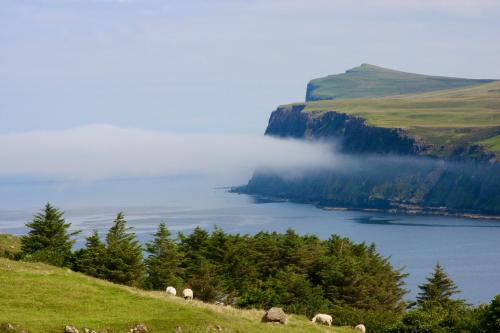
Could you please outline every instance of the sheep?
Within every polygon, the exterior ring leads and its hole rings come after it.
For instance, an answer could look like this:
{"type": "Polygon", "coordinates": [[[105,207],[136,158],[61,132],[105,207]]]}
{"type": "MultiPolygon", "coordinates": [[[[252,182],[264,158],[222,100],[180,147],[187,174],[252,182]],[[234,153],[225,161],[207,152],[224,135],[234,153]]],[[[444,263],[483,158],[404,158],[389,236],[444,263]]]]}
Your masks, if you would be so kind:
{"type": "Polygon", "coordinates": [[[176,289],[174,287],[170,286],[166,288],[166,292],[168,296],[169,295],[176,296],[176,289]]]}
{"type": "Polygon", "coordinates": [[[326,324],[329,326],[333,325],[332,324],[332,318],[330,315],[324,314],[318,314],[312,318],[312,322],[315,323],[326,324]]]}
{"type": "Polygon", "coordinates": [[[183,298],[186,300],[192,300],[193,298],[193,293],[192,289],[187,288],[182,291],[183,298]]]}
{"type": "Polygon", "coordinates": [[[366,327],[362,324],[357,324],[359,325],[355,326],[355,330],[357,330],[363,333],[366,333],[366,327]]]}

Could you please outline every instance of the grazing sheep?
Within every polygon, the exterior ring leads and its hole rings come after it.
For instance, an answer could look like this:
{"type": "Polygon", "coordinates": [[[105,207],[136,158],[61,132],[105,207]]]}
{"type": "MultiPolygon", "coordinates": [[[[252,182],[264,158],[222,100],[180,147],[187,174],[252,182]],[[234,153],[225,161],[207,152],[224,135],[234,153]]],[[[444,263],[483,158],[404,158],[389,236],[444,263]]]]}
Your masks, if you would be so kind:
{"type": "Polygon", "coordinates": [[[364,325],[362,324],[358,324],[360,325],[355,326],[355,330],[357,330],[363,333],[366,333],[366,329],[364,325]]]}
{"type": "Polygon", "coordinates": [[[182,291],[182,295],[185,300],[192,300],[193,298],[193,293],[192,289],[187,288],[182,291]]]}
{"type": "Polygon", "coordinates": [[[315,323],[326,324],[329,326],[333,325],[332,324],[332,318],[330,315],[324,314],[318,314],[312,318],[312,322],[315,323]]]}
{"type": "Polygon", "coordinates": [[[177,296],[176,295],[176,289],[173,287],[170,286],[166,288],[166,291],[167,295],[177,296]]]}

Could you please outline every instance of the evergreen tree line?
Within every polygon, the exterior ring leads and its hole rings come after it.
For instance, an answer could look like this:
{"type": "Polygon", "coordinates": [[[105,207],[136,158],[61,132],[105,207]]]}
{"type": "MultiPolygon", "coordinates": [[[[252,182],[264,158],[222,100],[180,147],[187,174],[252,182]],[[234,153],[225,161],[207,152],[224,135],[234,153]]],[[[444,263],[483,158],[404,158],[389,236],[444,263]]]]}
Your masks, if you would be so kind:
{"type": "Polygon", "coordinates": [[[123,213],[119,213],[102,241],[97,231],[88,237],[83,248],[72,253],[73,238],[79,232],[69,232],[70,224],[65,222],[62,212],[49,204],[27,225],[30,230],[22,239],[22,258],[26,260],[42,261],[59,266],[66,266],[83,273],[117,283],[162,291],[168,286],[192,288],[196,298],[209,302],[217,300],[240,307],[253,308],[283,307],[287,312],[312,316],[319,312],[333,314],[335,324],[342,325],[364,322],[375,332],[500,332],[500,295],[488,306],[473,307],[466,305],[464,301],[451,299],[459,290],[440,265],[436,265],[434,272],[420,288],[416,303],[408,304],[402,300],[406,293],[403,280],[407,275],[400,270],[393,268],[388,260],[377,253],[374,245],[358,244],[334,234],[326,241],[311,235],[300,236],[290,229],[285,234],[264,232],[253,235],[228,234],[216,226],[211,233],[197,227],[188,235],[180,233],[174,238],[164,223],[160,224],[152,240],[141,246],[131,228],[127,226],[123,213]]]}

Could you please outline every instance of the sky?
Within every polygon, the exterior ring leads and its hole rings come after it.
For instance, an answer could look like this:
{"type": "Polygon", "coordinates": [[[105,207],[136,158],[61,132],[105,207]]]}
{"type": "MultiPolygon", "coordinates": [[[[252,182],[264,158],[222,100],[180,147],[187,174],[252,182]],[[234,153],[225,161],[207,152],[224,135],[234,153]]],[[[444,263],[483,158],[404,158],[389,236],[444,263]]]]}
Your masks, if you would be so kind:
{"type": "Polygon", "coordinates": [[[262,138],[270,114],[278,105],[304,100],[306,84],[310,79],[341,72],[364,63],[419,73],[477,78],[500,78],[500,1],[480,0],[372,0],[368,1],[324,0],[245,0],[182,1],[170,0],[0,0],[0,154],[3,160],[0,169],[0,182],[34,178],[58,178],[82,180],[127,177],[175,176],[181,173],[227,176],[225,184],[245,183],[255,167],[294,168],[321,166],[336,160],[332,150],[320,144],[285,142],[262,138]]]}
{"type": "Polygon", "coordinates": [[[222,133],[260,135],[264,132],[271,111],[281,104],[304,100],[306,83],[311,79],[342,72],[363,62],[418,73],[479,78],[500,78],[500,0],[437,0],[305,1],[249,0],[245,1],[105,0],[0,0],[0,133],[14,133],[41,130],[60,130],[96,124],[182,133],[222,133]]]}

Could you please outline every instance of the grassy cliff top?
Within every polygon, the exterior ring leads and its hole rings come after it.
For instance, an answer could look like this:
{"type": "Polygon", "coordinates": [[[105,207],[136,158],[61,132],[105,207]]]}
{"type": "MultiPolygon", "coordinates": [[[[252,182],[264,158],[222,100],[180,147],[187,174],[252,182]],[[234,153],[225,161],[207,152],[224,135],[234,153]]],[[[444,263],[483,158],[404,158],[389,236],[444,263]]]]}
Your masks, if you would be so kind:
{"type": "Polygon", "coordinates": [[[414,93],[421,93],[477,85],[492,82],[495,80],[480,80],[426,75],[410,73],[388,69],[368,64],[362,64],[362,65],[351,69],[342,74],[332,75],[310,81],[308,85],[306,97],[306,101],[319,100],[324,100],[342,98],[350,98],[384,96],[389,96],[414,93]]]}
{"type": "Polygon", "coordinates": [[[500,80],[496,82],[469,87],[414,94],[385,97],[348,98],[307,102],[304,112],[312,112],[319,115],[327,111],[335,111],[361,117],[365,119],[369,125],[390,128],[404,128],[412,135],[436,147],[436,152],[449,150],[458,145],[480,144],[500,156],[500,80]]]}
{"type": "Polygon", "coordinates": [[[118,285],[63,269],[38,263],[21,262],[0,258],[0,323],[11,323],[20,330],[25,329],[31,333],[44,332],[62,332],[65,325],[74,325],[82,332],[84,327],[97,330],[108,329],[109,332],[125,332],[134,324],[145,323],[150,332],[174,332],[177,326],[181,326],[183,333],[216,331],[216,325],[221,326],[224,332],[330,332],[343,333],[354,332],[351,328],[326,327],[313,324],[301,316],[291,316],[286,326],[260,323],[264,311],[254,310],[243,310],[212,305],[196,301],[185,301],[178,297],[167,297],[164,292],[150,292],[118,285]]]}

